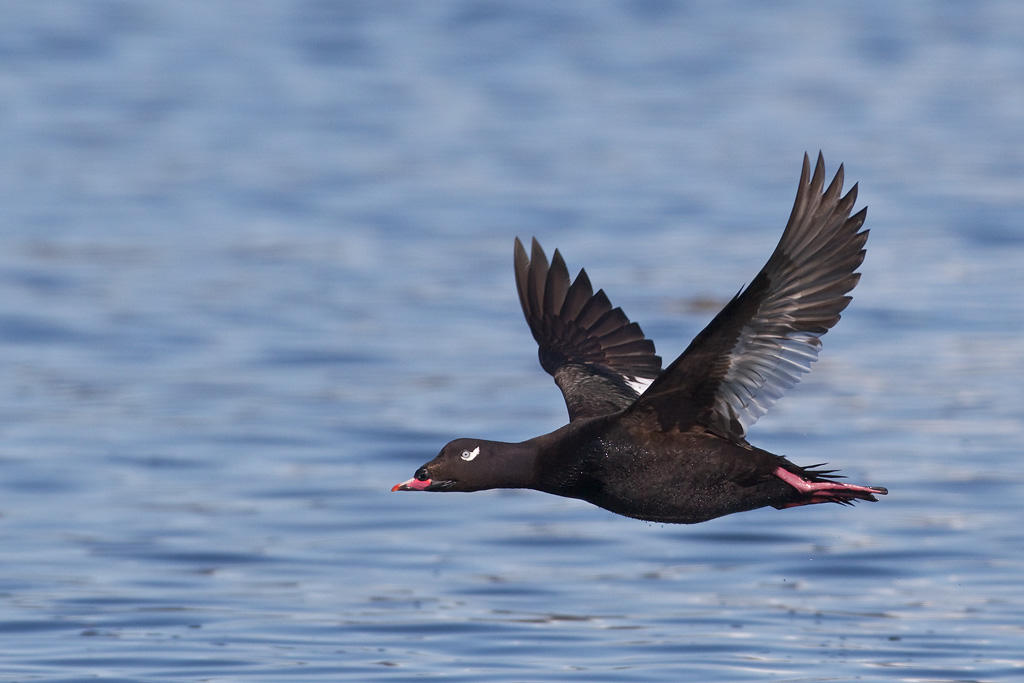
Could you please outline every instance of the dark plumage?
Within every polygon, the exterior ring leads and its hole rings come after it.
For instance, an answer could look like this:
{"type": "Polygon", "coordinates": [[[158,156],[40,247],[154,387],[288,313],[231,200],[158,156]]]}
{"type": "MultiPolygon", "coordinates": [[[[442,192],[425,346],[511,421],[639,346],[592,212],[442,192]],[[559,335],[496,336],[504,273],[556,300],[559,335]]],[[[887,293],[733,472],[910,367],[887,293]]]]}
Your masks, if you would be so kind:
{"type": "Polygon", "coordinates": [[[826,189],[824,163],[820,153],[812,176],[806,154],[792,214],[777,247],[755,279],[726,305],[673,363],[663,370],[653,345],[619,308],[613,308],[602,289],[595,293],[584,270],[573,282],[557,249],[550,263],[534,238],[529,257],[517,238],[513,260],[520,303],[539,350],[540,363],[562,391],[570,417],[569,425],[518,444],[461,438],[451,442],[411,478],[391,490],[472,491],[494,488],[529,488],[591,502],[619,514],[652,521],[690,523],[770,505],[779,508],[826,502],[873,501],[887,489],[839,483],[832,471],[801,467],[746,442],[746,431],[816,360],[822,337],[838,321],[858,280],[868,231],[861,231],[867,209],[850,215],[858,194],[856,185],[842,196],[843,166],[826,189]]]}

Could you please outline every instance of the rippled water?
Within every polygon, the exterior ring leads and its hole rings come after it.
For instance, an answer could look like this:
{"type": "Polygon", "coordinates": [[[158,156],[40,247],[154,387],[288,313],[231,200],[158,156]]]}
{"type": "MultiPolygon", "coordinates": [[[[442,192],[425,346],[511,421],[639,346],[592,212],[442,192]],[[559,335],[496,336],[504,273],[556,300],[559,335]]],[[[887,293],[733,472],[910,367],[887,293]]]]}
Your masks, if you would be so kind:
{"type": "Polygon", "coordinates": [[[1024,146],[1019,119],[1024,100],[1024,11],[1014,2],[931,5],[865,2],[834,9],[809,2],[774,4],[388,2],[138,3],[112,1],[17,3],[5,8],[0,85],[0,346],[0,677],[4,680],[235,680],[674,681],[1015,680],[1024,674],[1023,385],[1024,146]],[[671,359],[767,257],[786,221],[803,150],[818,150],[860,184],[872,231],[862,284],[813,373],[751,431],[752,442],[806,464],[828,460],[855,480],[891,488],[879,504],[754,511],[695,526],[647,525],[575,501],[519,491],[434,495],[387,492],[456,435],[522,440],[563,424],[561,396],[536,364],[535,348],[517,307],[511,268],[512,237],[536,235],[603,286],[671,359]]]}

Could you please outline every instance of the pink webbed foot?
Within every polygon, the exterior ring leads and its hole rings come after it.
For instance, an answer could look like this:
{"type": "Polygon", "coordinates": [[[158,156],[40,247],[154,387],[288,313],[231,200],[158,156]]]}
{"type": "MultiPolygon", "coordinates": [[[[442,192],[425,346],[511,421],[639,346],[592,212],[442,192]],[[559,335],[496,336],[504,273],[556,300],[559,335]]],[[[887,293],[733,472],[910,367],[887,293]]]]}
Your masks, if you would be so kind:
{"type": "Polygon", "coordinates": [[[787,504],[786,508],[819,503],[832,502],[851,505],[853,500],[877,501],[875,495],[886,495],[888,490],[883,487],[870,487],[831,481],[810,481],[779,466],[773,474],[800,492],[807,495],[805,499],[787,504]]]}

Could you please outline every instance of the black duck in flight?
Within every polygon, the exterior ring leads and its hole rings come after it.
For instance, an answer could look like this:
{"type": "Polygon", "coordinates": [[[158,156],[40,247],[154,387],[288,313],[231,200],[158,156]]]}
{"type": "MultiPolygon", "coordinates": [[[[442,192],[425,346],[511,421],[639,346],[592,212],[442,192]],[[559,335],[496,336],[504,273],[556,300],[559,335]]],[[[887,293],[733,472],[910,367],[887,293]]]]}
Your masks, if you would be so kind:
{"type": "Polygon", "coordinates": [[[595,294],[585,270],[573,281],[557,249],[550,262],[534,238],[529,256],[517,238],[514,251],[515,276],[521,307],[538,346],[540,363],[564,394],[570,422],[556,431],[515,444],[472,438],[455,439],[393,491],[475,491],[497,488],[526,488],[584,500],[621,515],[658,522],[693,523],[766,506],[785,508],[828,502],[876,501],[887,489],[839,482],[834,471],[800,465],[747,443],[746,430],[812,367],[821,346],[821,337],[838,322],[858,281],[868,230],[862,230],[867,208],[850,215],[858,194],[856,184],[843,196],[843,166],[826,189],[824,162],[820,153],[812,175],[806,153],[793,210],[776,249],[756,277],[724,307],[676,360],[664,369],[652,343],[600,289],[595,294]]]}

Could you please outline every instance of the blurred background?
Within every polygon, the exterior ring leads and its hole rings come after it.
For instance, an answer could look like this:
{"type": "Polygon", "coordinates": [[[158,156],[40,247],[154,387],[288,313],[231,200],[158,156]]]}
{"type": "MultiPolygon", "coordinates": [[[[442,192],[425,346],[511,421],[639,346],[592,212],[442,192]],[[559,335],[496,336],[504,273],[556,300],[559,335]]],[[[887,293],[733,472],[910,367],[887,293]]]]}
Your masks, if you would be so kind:
{"type": "Polygon", "coordinates": [[[582,2],[138,2],[6,2],[0,41],[0,611],[0,680],[463,680],[467,681],[1010,680],[1022,674],[1024,535],[1021,531],[1024,286],[1024,7],[1016,2],[934,3],[582,2]],[[803,153],[821,150],[831,173],[843,162],[848,186],[858,181],[871,232],[861,284],[813,372],[750,431],[751,442],[805,464],[827,461],[858,483],[888,485],[892,494],[875,504],[753,511],[688,528],[631,521],[582,503],[519,490],[443,496],[388,493],[456,435],[521,441],[564,424],[562,397],[540,367],[513,288],[512,238],[536,236],[638,320],[668,363],[769,256],[789,215],[803,153]]]}

